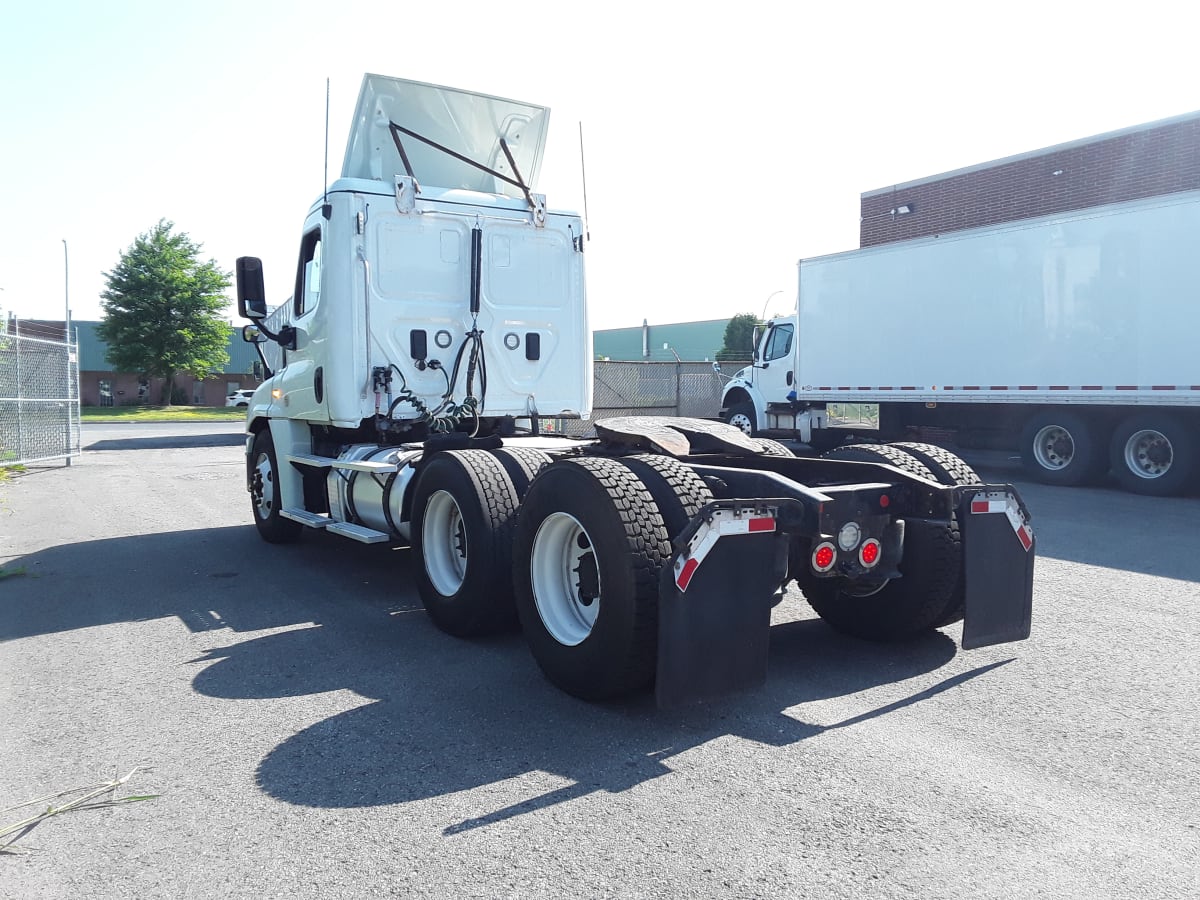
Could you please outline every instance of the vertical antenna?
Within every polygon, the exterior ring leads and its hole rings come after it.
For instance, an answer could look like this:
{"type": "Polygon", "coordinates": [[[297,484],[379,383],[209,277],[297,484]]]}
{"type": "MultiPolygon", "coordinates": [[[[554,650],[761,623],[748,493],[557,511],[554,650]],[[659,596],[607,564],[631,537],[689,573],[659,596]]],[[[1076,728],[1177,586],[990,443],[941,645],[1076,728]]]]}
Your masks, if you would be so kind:
{"type": "Polygon", "coordinates": [[[582,129],[582,121],[579,122],[580,153],[581,161],[581,174],[583,190],[584,216],[584,223],[586,239],[590,242],[590,229],[588,225],[587,199],[586,184],[586,172],[584,156],[583,134],[582,129]]]}
{"type": "Polygon", "coordinates": [[[322,214],[325,219],[329,220],[331,213],[331,208],[328,202],[328,159],[329,137],[329,116],[330,94],[330,80],[327,76],[326,85],[325,122],[324,151],[324,165],[323,182],[324,186],[322,214]]]}

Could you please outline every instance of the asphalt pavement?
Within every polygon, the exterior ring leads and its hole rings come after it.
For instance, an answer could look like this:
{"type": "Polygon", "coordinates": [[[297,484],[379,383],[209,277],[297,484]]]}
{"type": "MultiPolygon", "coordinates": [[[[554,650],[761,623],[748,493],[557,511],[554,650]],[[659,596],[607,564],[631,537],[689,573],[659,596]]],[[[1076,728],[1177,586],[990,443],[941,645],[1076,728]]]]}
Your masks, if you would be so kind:
{"type": "MultiPolygon", "coordinates": [[[[1004,460],[982,460],[984,477],[1018,481],[1038,538],[1033,637],[1029,641],[967,652],[957,648],[957,625],[905,645],[878,645],[839,636],[815,618],[794,589],[776,610],[767,686],[684,711],[658,712],[649,696],[611,704],[583,704],[546,683],[518,634],[465,642],[434,630],[415,595],[409,550],[358,544],[315,531],[290,547],[263,544],[251,524],[238,425],[84,426],[84,455],[71,466],[34,468],[0,487],[0,599],[0,808],[146,767],[125,788],[155,800],[59,815],[22,837],[23,856],[0,855],[2,898],[431,897],[1195,898],[1200,885],[1200,498],[1151,499],[1104,489],[1060,489],[1025,483],[1004,460]]],[[[0,813],[0,828],[24,816],[17,810],[0,813]]]]}

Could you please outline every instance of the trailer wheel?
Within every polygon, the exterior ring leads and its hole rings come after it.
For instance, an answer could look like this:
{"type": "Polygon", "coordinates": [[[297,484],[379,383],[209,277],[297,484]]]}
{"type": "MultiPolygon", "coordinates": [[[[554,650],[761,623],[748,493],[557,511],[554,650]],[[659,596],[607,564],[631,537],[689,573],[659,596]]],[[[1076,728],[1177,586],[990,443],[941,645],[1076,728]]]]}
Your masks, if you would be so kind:
{"type": "Polygon", "coordinates": [[[417,570],[418,591],[431,620],[441,630],[460,637],[476,636],[500,631],[515,624],[515,611],[510,583],[512,527],[519,500],[511,480],[498,459],[483,449],[439,452],[422,468],[413,495],[411,546],[422,564],[417,570]]]}
{"type": "Polygon", "coordinates": [[[1110,448],[1111,465],[1118,482],[1125,490],[1146,495],[1165,496],[1183,492],[1193,485],[1197,475],[1197,461],[1200,456],[1200,445],[1184,423],[1169,414],[1144,413],[1131,416],[1122,422],[1115,431],[1110,448]]]}
{"type": "Polygon", "coordinates": [[[761,448],[762,455],[780,457],[794,457],[795,455],[787,446],[776,440],[761,438],[756,438],[761,448]]]}
{"type": "Polygon", "coordinates": [[[511,480],[519,498],[523,498],[530,484],[539,472],[554,460],[550,455],[536,448],[512,447],[504,447],[491,451],[505,469],[511,480]]]}
{"type": "Polygon", "coordinates": [[[261,537],[269,543],[290,543],[298,540],[304,527],[299,523],[280,516],[281,504],[278,480],[278,462],[269,428],[264,428],[255,436],[252,446],[252,462],[250,474],[250,491],[255,524],[261,537]]]}
{"type": "MultiPolygon", "coordinates": [[[[968,464],[952,452],[935,445],[912,442],[899,442],[892,444],[920,460],[931,472],[939,483],[947,485],[971,485],[982,484],[982,480],[968,464]]],[[[965,570],[961,570],[953,593],[941,618],[935,625],[940,628],[961,621],[965,614],[965,570]]],[[[952,520],[954,529],[958,531],[959,525],[956,512],[952,520]]]]}
{"type": "Polygon", "coordinates": [[[673,541],[696,514],[713,499],[712,491],[699,475],[686,465],[673,458],[650,454],[633,455],[619,460],[635,474],[650,493],[662,516],[667,532],[668,539],[673,541]]]}
{"type": "Polygon", "coordinates": [[[616,459],[583,457],[560,460],[543,469],[531,485],[518,516],[514,546],[514,578],[518,614],[533,656],[550,681],[567,692],[590,701],[611,698],[642,688],[652,681],[656,662],[658,578],[671,553],[666,526],[649,490],[629,468],[616,459]]]}
{"type": "Polygon", "coordinates": [[[758,432],[757,417],[754,405],[750,400],[743,400],[732,404],[729,408],[725,418],[725,422],[739,429],[748,436],[752,437],[756,436],[758,432]]]}
{"type": "Polygon", "coordinates": [[[1025,470],[1043,483],[1064,486],[1077,486],[1095,482],[1105,474],[1108,462],[1103,451],[1103,438],[1096,423],[1075,413],[1055,410],[1044,410],[1033,415],[1024,426],[1021,439],[1021,459],[1025,470]]]}
{"type": "MultiPolygon", "coordinates": [[[[875,585],[858,585],[839,579],[806,578],[800,585],[811,607],[834,629],[849,635],[870,640],[890,641],[908,639],[937,627],[947,613],[959,581],[962,568],[960,535],[957,527],[910,521],[906,525],[904,552],[898,568],[903,577],[875,585]]],[[[900,448],[886,445],[849,445],[830,450],[823,457],[851,461],[885,463],[933,481],[937,480],[923,463],[900,448]]]]}

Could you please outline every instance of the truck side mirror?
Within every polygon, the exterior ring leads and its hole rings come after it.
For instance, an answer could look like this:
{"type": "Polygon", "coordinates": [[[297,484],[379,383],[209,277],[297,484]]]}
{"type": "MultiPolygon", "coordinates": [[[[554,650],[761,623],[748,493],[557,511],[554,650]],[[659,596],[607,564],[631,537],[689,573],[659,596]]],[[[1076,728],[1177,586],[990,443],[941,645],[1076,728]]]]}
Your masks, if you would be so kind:
{"type": "Polygon", "coordinates": [[[243,341],[254,344],[265,343],[267,339],[262,333],[258,326],[251,324],[246,324],[242,330],[242,337],[243,341]]]}
{"type": "Polygon", "coordinates": [[[762,335],[761,326],[755,325],[752,331],[752,358],[755,362],[759,360],[759,346],[762,335]]]}
{"type": "Polygon", "coordinates": [[[265,294],[261,259],[254,257],[239,257],[235,263],[237,298],[239,315],[244,318],[261,319],[267,317],[267,304],[265,294]]]}

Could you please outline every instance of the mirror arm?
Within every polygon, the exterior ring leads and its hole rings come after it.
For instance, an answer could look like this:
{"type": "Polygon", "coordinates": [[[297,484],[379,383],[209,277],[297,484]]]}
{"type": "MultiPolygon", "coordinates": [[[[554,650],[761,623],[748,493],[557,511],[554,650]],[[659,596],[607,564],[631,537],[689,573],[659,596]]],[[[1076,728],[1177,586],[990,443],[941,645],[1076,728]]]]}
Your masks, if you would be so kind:
{"type": "Polygon", "coordinates": [[[262,364],[264,376],[264,380],[273,377],[274,373],[267,360],[263,351],[261,342],[256,342],[254,345],[257,354],[262,364]]]}

